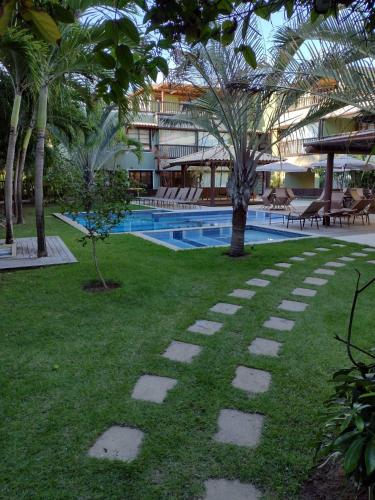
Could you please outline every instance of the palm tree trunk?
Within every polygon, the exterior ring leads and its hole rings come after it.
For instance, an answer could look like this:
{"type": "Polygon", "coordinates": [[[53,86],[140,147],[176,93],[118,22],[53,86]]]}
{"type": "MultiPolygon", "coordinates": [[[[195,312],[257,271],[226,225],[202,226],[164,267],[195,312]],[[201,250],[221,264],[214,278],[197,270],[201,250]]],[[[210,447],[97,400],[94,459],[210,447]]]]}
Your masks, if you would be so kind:
{"type": "Polygon", "coordinates": [[[29,126],[26,131],[23,140],[20,157],[18,172],[16,187],[17,198],[17,219],[16,224],[24,224],[23,207],[22,201],[23,187],[23,177],[26,157],[31,136],[35,123],[35,113],[34,111],[31,120],[29,126]]]}
{"type": "Polygon", "coordinates": [[[10,126],[8,146],[5,169],[5,184],[4,188],[6,221],[6,243],[10,244],[14,242],[13,225],[13,173],[15,150],[16,146],[18,125],[21,101],[22,96],[20,93],[16,93],[14,98],[10,126]]]}
{"type": "Polygon", "coordinates": [[[38,108],[36,121],[37,137],[36,142],[35,165],[35,211],[36,219],[37,241],[37,254],[38,258],[47,256],[47,251],[45,233],[44,211],[43,200],[43,179],[44,167],[45,145],[45,135],[47,118],[48,88],[47,84],[44,84],[41,89],[39,95],[38,108]]]}
{"type": "Polygon", "coordinates": [[[232,233],[230,250],[229,254],[233,257],[239,257],[245,254],[244,246],[247,212],[248,203],[243,203],[243,200],[236,200],[233,204],[232,227],[232,233]]]}
{"type": "Polygon", "coordinates": [[[13,185],[14,195],[14,213],[16,221],[17,221],[18,217],[18,193],[17,189],[19,174],[20,156],[21,150],[19,147],[15,156],[14,171],[14,181],[13,185]]]}

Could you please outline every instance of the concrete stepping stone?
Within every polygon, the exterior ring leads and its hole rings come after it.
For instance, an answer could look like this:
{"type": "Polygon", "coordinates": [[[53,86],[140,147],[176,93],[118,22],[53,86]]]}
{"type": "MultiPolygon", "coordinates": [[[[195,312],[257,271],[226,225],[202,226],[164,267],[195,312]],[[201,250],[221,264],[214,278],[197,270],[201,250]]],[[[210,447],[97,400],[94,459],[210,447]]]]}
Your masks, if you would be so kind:
{"type": "Polygon", "coordinates": [[[306,251],[302,253],[303,255],[308,256],[314,256],[318,254],[315,252],[306,251]]]}
{"type": "Polygon", "coordinates": [[[245,289],[235,289],[227,296],[234,297],[244,299],[251,299],[256,293],[256,292],[251,290],[245,289]]]}
{"type": "Polygon", "coordinates": [[[315,272],[313,273],[318,274],[328,275],[332,276],[335,275],[336,271],[335,270],[320,268],[317,269],[313,271],[315,272]]]}
{"type": "Polygon", "coordinates": [[[263,327],[264,327],[275,330],[282,331],[290,331],[293,329],[295,322],[292,320],[288,320],[288,319],[270,316],[268,320],[264,322],[263,327]]]}
{"type": "Polygon", "coordinates": [[[369,256],[365,253],[359,252],[353,252],[349,255],[352,255],[354,257],[367,257],[369,256]]]}
{"type": "Polygon", "coordinates": [[[327,279],[312,277],[306,277],[303,283],[313,285],[322,286],[328,283],[328,281],[327,279]]]}
{"type": "Polygon", "coordinates": [[[218,322],[206,320],[197,320],[194,324],[189,327],[188,330],[189,332],[198,333],[205,335],[212,335],[219,331],[222,328],[223,324],[218,322]]]}
{"type": "Polygon", "coordinates": [[[297,296],[312,297],[316,295],[317,291],[312,289],[304,288],[295,288],[292,292],[292,294],[297,296]]]}
{"type": "Polygon", "coordinates": [[[375,247],[365,247],[367,248],[363,248],[362,251],[363,252],[375,252],[375,247]]]}
{"type": "Polygon", "coordinates": [[[325,247],[319,247],[315,248],[315,250],[321,252],[325,252],[329,251],[329,249],[325,247]]]}
{"type": "Polygon", "coordinates": [[[247,413],[232,409],[221,409],[218,420],[218,430],[213,439],[218,442],[232,444],[254,448],[258,445],[260,441],[264,418],[263,415],[255,413],[247,413]]]}
{"type": "Polygon", "coordinates": [[[144,433],[138,429],[118,425],[114,425],[105,431],[88,451],[88,456],[100,459],[118,460],[126,462],[129,462],[133,460],[137,457],[144,435],[144,433]]]}
{"type": "Polygon", "coordinates": [[[273,269],[266,269],[261,272],[262,275],[266,275],[276,277],[278,277],[285,271],[273,269]]]}
{"type": "Polygon", "coordinates": [[[340,268],[345,266],[345,263],[341,262],[330,261],[326,263],[323,265],[327,267],[340,268]]]}
{"type": "Polygon", "coordinates": [[[289,263],[280,262],[282,263],[276,263],[275,266],[282,268],[289,268],[293,265],[289,263]]]}
{"type": "Polygon", "coordinates": [[[343,247],[345,247],[347,246],[343,244],[339,244],[335,243],[330,246],[334,247],[341,248],[343,247]]]}
{"type": "Polygon", "coordinates": [[[298,262],[306,260],[304,259],[306,258],[295,256],[291,257],[288,259],[294,261],[298,262]]]}
{"type": "Polygon", "coordinates": [[[258,500],[261,498],[262,494],[257,488],[250,484],[241,483],[237,480],[217,479],[210,479],[205,482],[206,493],[203,500],[258,500]]]}
{"type": "Polygon", "coordinates": [[[375,264],[375,260],[368,260],[367,263],[374,264],[375,264]]]}
{"type": "Polygon", "coordinates": [[[243,307],[242,306],[233,304],[225,303],[218,303],[211,307],[210,310],[212,312],[219,313],[229,315],[233,315],[239,310],[243,307]]]}
{"type": "Polygon", "coordinates": [[[177,380],[168,377],[164,377],[151,375],[142,375],[138,380],[135,386],[131,397],[138,400],[147,401],[156,403],[161,404],[165,399],[169,390],[170,390],[177,384],[177,380]]]}
{"type": "Polygon", "coordinates": [[[344,257],[340,257],[336,260],[339,260],[345,262],[350,262],[355,260],[355,259],[351,257],[343,256],[344,257]]]}
{"type": "Polygon", "coordinates": [[[262,355],[274,357],[277,357],[280,349],[282,345],[281,343],[276,341],[258,337],[253,340],[253,341],[248,348],[249,352],[256,355],[262,355]]]}
{"type": "Polygon", "coordinates": [[[232,386],[236,388],[247,392],[250,394],[254,394],[266,392],[269,388],[271,381],[271,374],[266,371],[247,367],[243,366],[238,366],[236,370],[236,375],[232,382],[232,386]]]}
{"type": "Polygon", "coordinates": [[[278,307],[278,309],[294,312],[303,312],[307,308],[308,304],[303,302],[286,300],[282,300],[282,301],[278,307]]]}
{"type": "Polygon", "coordinates": [[[164,357],[170,360],[175,361],[186,363],[191,363],[194,357],[201,353],[202,347],[198,345],[177,341],[172,341],[166,350],[162,355],[164,357]]]}
{"type": "Polygon", "coordinates": [[[271,281],[257,278],[252,278],[246,282],[246,284],[261,287],[265,287],[269,285],[271,281]]]}

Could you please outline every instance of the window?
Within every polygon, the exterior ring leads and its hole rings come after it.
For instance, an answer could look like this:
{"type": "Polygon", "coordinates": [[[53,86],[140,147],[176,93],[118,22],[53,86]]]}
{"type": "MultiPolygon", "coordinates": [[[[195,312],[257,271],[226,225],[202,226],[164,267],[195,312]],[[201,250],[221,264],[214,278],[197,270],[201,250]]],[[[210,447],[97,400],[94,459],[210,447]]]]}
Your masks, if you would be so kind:
{"type": "Polygon", "coordinates": [[[128,171],[130,180],[131,180],[137,184],[137,185],[144,186],[148,189],[152,189],[153,187],[153,172],[151,171],[137,170],[130,170],[128,171]]]}
{"type": "Polygon", "coordinates": [[[199,146],[212,147],[218,145],[218,140],[207,132],[198,131],[198,144],[199,146]]]}
{"type": "Polygon", "coordinates": [[[150,133],[151,133],[150,129],[136,128],[129,128],[127,131],[127,136],[131,139],[135,140],[141,143],[143,148],[143,150],[149,151],[151,148],[151,142],[150,133]]]}
{"type": "Polygon", "coordinates": [[[170,145],[196,145],[196,135],[194,131],[172,130],[167,130],[163,129],[159,131],[159,144],[170,145]]]}

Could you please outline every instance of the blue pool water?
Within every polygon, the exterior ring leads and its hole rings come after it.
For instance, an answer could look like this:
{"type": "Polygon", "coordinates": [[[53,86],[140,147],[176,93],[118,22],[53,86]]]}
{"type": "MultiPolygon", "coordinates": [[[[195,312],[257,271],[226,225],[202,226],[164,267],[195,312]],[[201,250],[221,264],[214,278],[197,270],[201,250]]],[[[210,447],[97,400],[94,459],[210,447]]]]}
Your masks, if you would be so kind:
{"type": "MultiPolygon", "coordinates": [[[[229,245],[231,239],[232,227],[218,227],[216,228],[206,228],[179,230],[170,230],[147,232],[142,233],[149,239],[150,238],[154,241],[173,246],[181,249],[211,247],[216,246],[229,245]]],[[[268,242],[288,239],[292,239],[307,236],[304,234],[263,228],[247,224],[245,234],[245,243],[250,244],[260,242],[268,242]]]]}
{"type": "MultiPolygon", "coordinates": [[[[213,227],[225,224],[231,224],[232,212],[228,210],[209,211],[205,210],[182,212],[175,212],[156,210],[135,211],[128,215],[110,231],[114,233],[131,232],[139,232],[166,229],[204,227],[213,227]]],[[[248,211],[247,223],[268,224],[270,214],[262,211],[248,211]]],[[[84,227],[86,223],[85,213],[78,216],[73,219],[84,227]]],[[[272,214],[272,222],[281,221],[283,217],[272,214]]],[[[74,218],[68,214],[64,214],[72,219],[74,218]]]]}
{"type": "MultiPolygon", "coordinates": [[[[149,210],[135,211],[123,218],[121,222],[111,229],[111,233],[117,233],[136,232],[144,235],[156,243],[169,245],[175,248],[195,248],[213,246],[226,245],[230,243],[232,210],[207,210],[173,212],[166,210],[149,210]]],[[[247,227],[245,234],[246,243],[274,241],[305,236],[305,234],[281,231],[268,228],[257,227],[257,225],[268,225],[270,221],[270,213],[258,210],[248,210],[247,227]]],[[[84,212],[77,217],[73,217],[68,214],[64,215],[85,227],[87,222],[84,212]]],[[[272,222],[282,222],[282,216],[272,212],[272,222]]]]}

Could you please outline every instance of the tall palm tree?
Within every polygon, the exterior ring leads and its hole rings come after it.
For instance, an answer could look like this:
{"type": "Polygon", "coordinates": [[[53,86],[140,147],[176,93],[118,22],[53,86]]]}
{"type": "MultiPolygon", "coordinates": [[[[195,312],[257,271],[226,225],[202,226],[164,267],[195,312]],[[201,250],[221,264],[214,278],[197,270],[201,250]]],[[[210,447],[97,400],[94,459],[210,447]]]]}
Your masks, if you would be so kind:
{"type": "MultiPolygon", "coordinates": [[[[305,91],[300,85],[297,78],[286,73],[294,48],[275,53],[271,60],[267,55],[262,38],[257,29],[250,29],[245,38],[237,37],[231,45],[223,47],[216,41],[183,53],[183,61],[179,69],[180,77],[193,83],[202,85],[206,90],[201,96],[186,106],[185,115],[174,118],[179,121],[189,121],[210,133],[228,151],[232,161],[231,171],[227,187],[231,198],[233,209],[230,255],[235,257],[244,255],[244,240],[248,203],[256,181],[256,168],[264,151],[271,152],[272,144],[280,138],[274,138],[272,132],[277,126],[280,118],[305,91]],[[258,65],[256,70],[248,64],[249,57],[244,47],[253,47],[258,65]]],[[[287,135],[288,130],[284,128],[282,134],[287,135]]]]}
{"type": "Polygon", "coordinates": [[[0,38],[0,61],[12,82],[14,94],[9,130],[9,135],[5,169],[5,202],[6,224],[6,243],[13,243],[13,186],[14,164],[15,153],[22,96],[26,89],[30,89],[35,85],[39,77],[39,67],[38,60],[45,48],[44,44],[35,40],[33,36],[25,30],[13,28],[6,31],[5,35],[0,38]]]}

